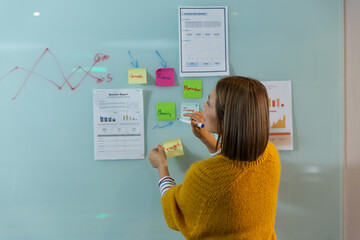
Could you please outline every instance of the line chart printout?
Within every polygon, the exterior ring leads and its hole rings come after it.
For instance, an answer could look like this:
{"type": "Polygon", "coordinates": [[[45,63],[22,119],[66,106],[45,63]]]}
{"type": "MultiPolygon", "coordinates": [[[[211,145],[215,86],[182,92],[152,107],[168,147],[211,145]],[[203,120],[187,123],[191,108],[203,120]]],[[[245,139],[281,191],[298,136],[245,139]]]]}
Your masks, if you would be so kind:
{"type": "Polygon", "coordinates": [[[278,150],[293,150],[293,137],[292,114],[292,102],[291,81],[263,81],[262,83],[264,84],[267,90],[269,99],[270,125],[270,141],[276,146],[278,150]]]}
{"type": "Polygon", "coordinates": [[[95,89],[93,92],[94,128],[94,144],[95,160],[107,160],[130,159],[144,159],[144,123],[143,100],[143,93],[142,89],[95,89]]]}
{"type": "Polygon", "coordinates": [[[178,11],[179,19],[179,36],[180,76],[182,77],[193,76],[220,76],[229,75],[228,33],[228,8],[225,6],[221,7],[179,7],[178,11]]]}

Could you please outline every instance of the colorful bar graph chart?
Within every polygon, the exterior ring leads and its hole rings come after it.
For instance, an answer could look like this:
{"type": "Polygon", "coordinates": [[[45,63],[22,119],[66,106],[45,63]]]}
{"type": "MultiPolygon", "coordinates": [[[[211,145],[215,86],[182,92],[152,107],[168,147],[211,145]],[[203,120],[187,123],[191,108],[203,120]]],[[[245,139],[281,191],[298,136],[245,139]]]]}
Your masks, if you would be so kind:
{"type": "Polygon", "coordinates": [[[109,116],[100,116],[100,122],[116,122],[116,118],[109,116]]]}
{"type": "Polygon", "coordinates": [[[139,120],[137,118],[129,115],[123,115],[122,119],[125,121],[130,121],[139,120]]]}
{"type": "Polygon", "coordinates": [[[270,98],[269,99],[269,107],[285,107],[285,105],[280,103],[280,98],[278,98],[274,100],[270,98]]]}
{"type": "Polygon", "coordinates": [[[263,81],[264,86],[265,86],[268,93],[268,97],[270,128],[270,135],[269,140],[276,146],[278,150],[293,150],[293,137],[292,120],[291,85],[291,81],[263,81]]]}

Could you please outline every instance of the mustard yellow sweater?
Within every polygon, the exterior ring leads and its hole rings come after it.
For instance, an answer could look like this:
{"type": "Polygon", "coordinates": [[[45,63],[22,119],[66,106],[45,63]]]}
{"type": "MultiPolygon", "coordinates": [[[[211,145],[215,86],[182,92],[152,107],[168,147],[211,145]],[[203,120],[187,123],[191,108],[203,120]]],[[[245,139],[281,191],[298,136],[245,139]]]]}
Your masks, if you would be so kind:
{"type": "Polygon", "coordinates": [[[193,164],[187,172],[183,184],[172,187],[167,191],[161,199],[165,219],[169,227],[180,232],[188,239],[209,239],[234,240],[238,239],[255,240],[276,240],[274,225],[281,166],[278,153],[274,145],[269,142],[268,146],[262,156],[254,162],[243,162],[230,160],[221,155],[216,156],[193,164]]]}

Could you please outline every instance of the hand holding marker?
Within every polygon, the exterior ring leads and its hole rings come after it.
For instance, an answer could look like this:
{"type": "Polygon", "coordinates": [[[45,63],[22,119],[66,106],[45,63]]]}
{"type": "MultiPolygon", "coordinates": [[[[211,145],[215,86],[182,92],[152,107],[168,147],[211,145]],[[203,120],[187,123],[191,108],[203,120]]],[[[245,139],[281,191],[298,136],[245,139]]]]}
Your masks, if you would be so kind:
{"type": "MultiPolygon", "coordinates": [[[[184,123],[191,124],[191,120],[183,119],[180,118],[176,119],[184,123]]],[[[197,127],[202,128],[204,128],[205,125],[202,123],[196,123],[197,127]]]]}

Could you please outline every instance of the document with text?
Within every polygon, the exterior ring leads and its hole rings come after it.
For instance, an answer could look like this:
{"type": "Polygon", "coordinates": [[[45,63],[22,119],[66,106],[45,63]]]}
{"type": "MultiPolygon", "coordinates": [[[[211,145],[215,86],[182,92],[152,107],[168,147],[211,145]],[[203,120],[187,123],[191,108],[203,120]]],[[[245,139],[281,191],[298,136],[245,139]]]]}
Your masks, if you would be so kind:
{"type": "Polygon", "coordinates": [[[278,150],[293,150],[293,134],[292,111],[292,96],[291,81],[262,81],[266,88],[268,93],[268,97],[270,118],[270,141],[276,146],[278,150]]]}
{"type": "Polygon", "coordinates": [[[144,159],[144,122],[143,99],[143,93],[142,89],[97,89],[93,91],[94,135],[94,146],[95,160],[138,159],[144,159]]]}
{"type": "Polygon", "coordinates": [[[229,64],[228,41],[228,9],[225,5],[224,7],[179,7],[179,49],[180,75],[181,77],[190,76],[220,76],[229,75],[229,64]]]}

